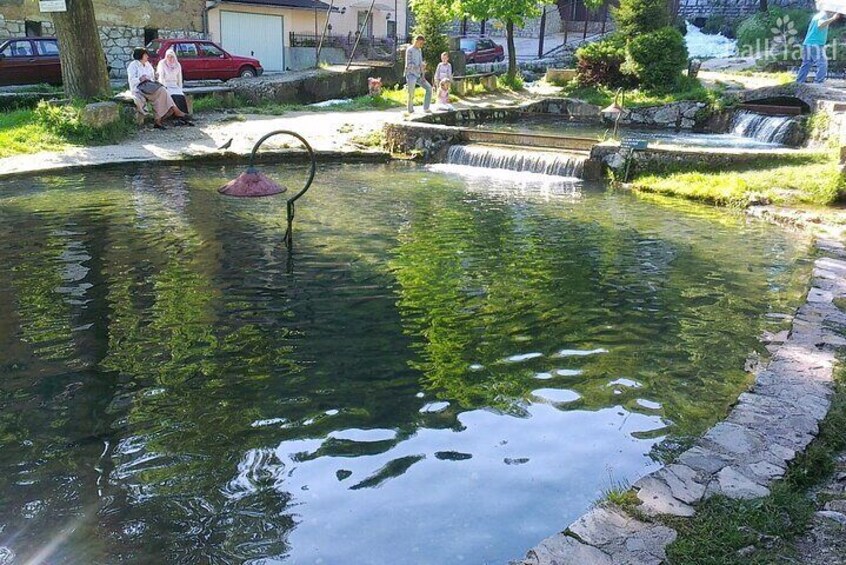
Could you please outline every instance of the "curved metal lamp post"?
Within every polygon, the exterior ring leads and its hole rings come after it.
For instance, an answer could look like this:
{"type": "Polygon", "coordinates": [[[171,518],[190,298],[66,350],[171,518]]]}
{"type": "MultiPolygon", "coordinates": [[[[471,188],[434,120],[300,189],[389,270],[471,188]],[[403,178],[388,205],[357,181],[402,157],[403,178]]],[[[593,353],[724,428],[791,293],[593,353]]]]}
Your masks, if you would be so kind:
{"type": "Polygon", "coordinates": [[[288,135],[296,138],[304,145],[308,152],[310,161],[310,169],[308,178],[303,188],[287,200],[287,227],[284,238],[287,249],[291,251],[293,244],[293,230],[292,226],[295,213],[295,202],[307,192],[313,182],[316,172],[316,161],[314,151],[305,138],[295,132],[286,130],[277,130],[267,134],[258,140],[252,150],[247,170],[224,186],[219,189],[219,193],[229,196],[238,197],[261,197],[270,196],[286,192],[287,188],[278,184],[262,173],[255,166],[256,154],[261,145],[269,138],[278,135],[288,135]]]}

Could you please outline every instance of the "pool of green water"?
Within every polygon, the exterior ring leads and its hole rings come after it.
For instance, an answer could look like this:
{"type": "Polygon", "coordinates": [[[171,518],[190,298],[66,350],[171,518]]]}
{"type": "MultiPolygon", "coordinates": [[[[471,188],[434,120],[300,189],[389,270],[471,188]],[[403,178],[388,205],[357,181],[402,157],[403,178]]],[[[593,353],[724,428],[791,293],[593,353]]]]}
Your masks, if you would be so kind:
{"type": "MultiPolygon", "coordinates": [[[[798,304],[808,271],[808,243],[773,227],[702,206],[645,200],[601,186],[455,175],[403,165],[324,166],[298,209],[294,256],[282,247],[284,199],[235,200],[215,192],[240,169],[193,165],[181,167],[137,167],[0,181],[0,461],[0,561],[64,563],[504,563],[568,524],[608,490],[656,468],[662,448],[704,430],[721,417],[748,381],[743,360],[760,346],[755,338],[798,304]]],[[[300,183],[300,168],[268,167],[266,172],[300,183]]]]}

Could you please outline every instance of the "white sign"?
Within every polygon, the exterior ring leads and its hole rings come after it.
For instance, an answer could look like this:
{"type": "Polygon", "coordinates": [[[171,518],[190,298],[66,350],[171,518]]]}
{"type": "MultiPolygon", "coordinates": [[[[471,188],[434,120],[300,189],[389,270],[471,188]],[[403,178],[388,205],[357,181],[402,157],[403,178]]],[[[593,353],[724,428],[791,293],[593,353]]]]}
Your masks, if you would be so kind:
{"type": "Polygon", "coordinates": [[[39,0],[39,8],[41,13],[45,13],[66,12],[67,10],[66,4],[66,0],[39,0]]]}
{"type": "Polygon", "coordinates": [[[846,0],[819,0],[818,4],[818,8],[821,10],[843,13],[846,14],[846,0]]]}

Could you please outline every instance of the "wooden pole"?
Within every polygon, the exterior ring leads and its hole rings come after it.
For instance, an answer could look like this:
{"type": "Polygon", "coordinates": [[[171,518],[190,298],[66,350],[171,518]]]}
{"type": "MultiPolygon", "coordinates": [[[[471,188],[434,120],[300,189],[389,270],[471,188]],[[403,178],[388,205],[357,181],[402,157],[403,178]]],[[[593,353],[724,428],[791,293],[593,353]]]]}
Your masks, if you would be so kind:
{"type": "Polygon", "coordinates": [[[539,59],[543,58],[544,50],[544,40],[546,24],[546,6],[544,6],[541,17],[540,26],[539,40],[538,51],[538,57],[539,59]]]}
{"type": "Polygon", "coordinates": [[[349,71],[352,63],[353,58],[360,42],[361,38],[372,15],[372,12],[375,4],[375,0],[371,0],[370,7],[363,22],[361,27],[357,38],[346,67],[346,71],[349,71]]]}

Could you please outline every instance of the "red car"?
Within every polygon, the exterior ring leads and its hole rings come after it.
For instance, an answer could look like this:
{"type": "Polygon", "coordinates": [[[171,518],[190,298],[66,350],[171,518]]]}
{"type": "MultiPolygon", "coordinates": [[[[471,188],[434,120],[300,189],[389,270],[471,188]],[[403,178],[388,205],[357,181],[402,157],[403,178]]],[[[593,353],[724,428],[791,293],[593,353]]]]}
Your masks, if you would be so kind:
{"type": "Polygon", "coordinates": [[[504,60],[504,48],[488,38],[466,38],[460,38],[460,49],[465,53],[466,59],[466,63],[478,63],[499,62],[504,60]]]}
{"type": "Polygon", "coordinates": [[[258,59],[231,55],[214,42],[206,40],[182,39],[158,39],[149,43],[146,48],[150,53],[150,63],[155,67],[159,60],[165,56],[165,52],[170,48],[174,49],[181,65],[184,80],[196,80],[213,79],[226,80],[237,77],[253,77],[260,76],[264,71],[258,59]]]}
{"type": "Polygon", "coordinates": [[[58,44],[56,38],[42,37],[12,38],[0,43],[0,86],[46,83],[60,85],[62,81],[58,44]]]}

